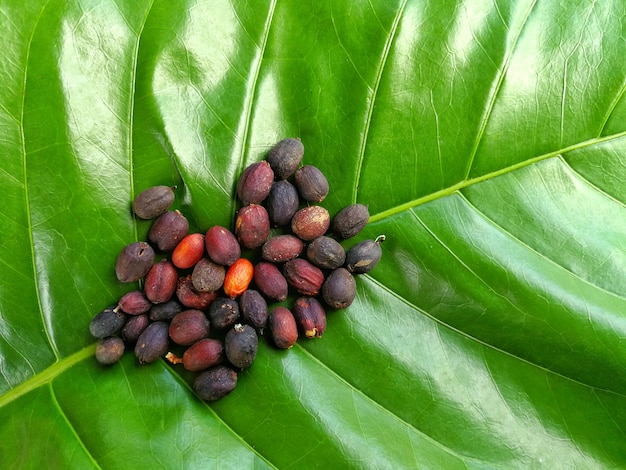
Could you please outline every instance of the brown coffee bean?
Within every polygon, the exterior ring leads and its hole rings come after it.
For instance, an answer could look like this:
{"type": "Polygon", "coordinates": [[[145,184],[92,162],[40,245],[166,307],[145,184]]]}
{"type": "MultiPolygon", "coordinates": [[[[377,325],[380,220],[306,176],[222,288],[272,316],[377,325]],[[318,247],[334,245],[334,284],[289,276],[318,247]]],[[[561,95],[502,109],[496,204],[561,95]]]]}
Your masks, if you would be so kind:
{"type": "Polygon", "coordinates": [[[214,401],[224,397],[230,393],[235,389],[237,382],[237,374],[233,369],[219,364],[218,366],[212,367],[201,373],[197,376],[193,383],[193,389],[200,399],[207,401],[214,401]]]}
{"type": "Polygon", "coordinates": [[[327,210],[323,207],[314,205],[302,208],[295,213],[292,219],[291,224],[292,231],[301,239],[307,241],[313,240],[325,234],[329,227],[330,223],[330,216],[327,210]]]}
{"type": "Polygon", "coordinates": [[[303,249],[304,245],[301,239],[296,236],[289,234],[281,234],[268,239],[262,247],[261,254],[263,259],[269,261],[277,263],[280,262],[284,262],[298,257],[303,249]]]}
{"type": "Polygon", "coordinates": [[[144,289],[146,296],[152,303],[156,304],[166,302],[172,298],[176,290],[178,275],[176,268],[172,263],[164,259],[154,264],[148,273],[145,280],[144,289]]]}
{"type": "Polygon", "coordinates": [[[262,161],[249,165],[243,172],[239,180],[237,188],[237,194],[244,205],[251,204],[260,204],[268,196],[274,180],[274,173],[267,161],[262,161]]]}
{"type": "Polygon", "coordinates": [[[241,257],[241,248],[235,235],[229,230],[221,226],[213,226],[207,230],[205,237],[205,243],[207,252],[211,260],[215,263],[226,266],[230,266],[241,257]]]}
{"type": "Polygon", "coordinates": [[[304,147],[300,139],[294,138],[286,138],[277,143],[269,152],[266,158],[274,172],[276,180],[282,180],[286,179],[294,173],[299,166],[303,158],[304,152],[304,147]]]}
{"type": "Polygon", "coordinates": [[[224,348],[222,343],[220,340],[211,338],[206,338],[198,341],[185,350],[182,358],[182,362],[185,369],[191,371],[201,371],[219,364],[224,360],[224,348]]]}
{"type": "Polygon", "coordinates": [[[286,299],[288,292],[288,283],[278,267],[275,264],[265,261],[257,263],[254,269],[254,281],[260,292],[270,299],[280,302],[286,299]]]}
{"type": "Polygon", "coordinates": [[[338,268],[329,274],[322,286],[322,296],[327,305],[333,308],[340,309],[346,308],[351,305],[355,298],[356,294],[356,284],[352,275],[344,268],[338,268]]]}
{"type": "Polygon", "coordinates": [[[139,217],[143,219],[152,219],[166,212],[176,198],[172,188],[167,186],[154,186],[144,190],[137,195],[133,202],[133,212],[139,217]]]}
{"type": "Polygon", "coordinates": [[[268,197],[265,202],[268,213],[271,223],[275,226],[281,227],[289,225],[293,216],[297,212],[300,203],[297,189],[288,180],[280,180],[273,183],[268,197]]]}
{"type": "Polygon", "coordinates": [[[305,201],[314,203],[318,203],[324,200],[328,194],[329,190],[329,184],[324,174],[317,167],[310,165],[304,165],[297,170],[294,175],[295,183],[299,193],[305,201]]]}
{"type": "Polygon", "coordinates": [[[152,247],[143,241],[138,241],[125,246],[118,256],[115,268],[116,275],[119,281],[126,283],[134,282],[144,277],[149,271],[154,263],[155,253],[152,247]]]}
{"type": "Polygon", "coordinates": [[[256,204],[251,204],[241,208],[238,213],[236,220],[235,233],[240,244],[250,249],[254,249],[261,246],[269,236],[270,228],[269,216],[266,210],[263,206],[256,204]]]}
{"type": "Polygon", "coordinates": [[[241,316],[241,320],[245,323],[249,324],[262,334],[267,323],[268,315],[268,305],[261,293],[253,289],[247,289],[239,298],[239,304],[241,316]]]}
{"type": "Polygon", "coordinates": [[[129,317],[124,326],[120,332],[120,337],[126,342],[130,344],[135,343],[142,332],[146,329],[150,322],[147,314],[142,314],[129,317]]]}
{"type": "Polygon", "coordinates": [[[344,239],[351,238],[361,231],[369,221],[369,212],[367,206],[357,203],[348,206],[341,210],[333,219],[331,229],[334,233],[344,239]]]}
{"type": "Polygon", "coordinates": [[[327,236],[321,236],[312,241],[307,248],[307,258],[315,265],[323,269],[335,269],[342,266],[346,259],[346,253],[341,244],[334,239],[327,236]]]}
{"type": "Polygon", "coordinates": [[[380,245],[385,238],[383,235],[374,240],[366,240],[357,244],[348,251],[346,258],[346,267],[351,273],[358,274],[366,273],[372,270],[378,263],[382,256],[382,250],[380,245]]]}
{"type": "Polygon", "coordinates": [[[125,313],[132,315],[138,315],[146,312],[152,307],[152,302],[148,299],[143,291],[139,290],[134,290],[123,295],[118,302],[118,307],[125,313]]]}
{"type": "Polygon", "coordinates": [[[298,331],[295,319],[291,311],[285,307],[280,306],[275,308],[269,313],[268,323],[272,338],[276,346],[282,349],[289,349],[296,343],[298,336],[298,331]]]}
{"type": "Polygon", "coordinates": [[[202,258],[194,267],[192,274],[192,282],[195,289],[200,292],[205,292],[216,291],[222,287],[225,277],[226,272],[224,266],[220,264],[217,264],[206,258],[202,258]]]}
{"type": "Polygon", "coordinates": [[[110,365],[119,361],[123,354],[125,349],[125,345],[122,339],[115,336],[104,338],[98,341],[95,353],[96,360],[101,364],[106,365],[110,365]]]}
{"type": "Polygon", "coordinates": [[[189,309],[177,314],[171,321],[169,328],[169,337],[176,343],[180,345],[188,346],[208,336],[210,330],[209,321],[202,311],[195,309],[189,309]]]}
{"type": "Polygon", "coordinates": [[[177,246],[181,239],[185,237],[189,231],[189,223],[185,216],[177,210],[175,211],[168,211],[158,217],[154,222],[150,229],[148,236],[149,241],[156,245],[157,249],[163,252],[167,252],[171,251],[177,246]]]}

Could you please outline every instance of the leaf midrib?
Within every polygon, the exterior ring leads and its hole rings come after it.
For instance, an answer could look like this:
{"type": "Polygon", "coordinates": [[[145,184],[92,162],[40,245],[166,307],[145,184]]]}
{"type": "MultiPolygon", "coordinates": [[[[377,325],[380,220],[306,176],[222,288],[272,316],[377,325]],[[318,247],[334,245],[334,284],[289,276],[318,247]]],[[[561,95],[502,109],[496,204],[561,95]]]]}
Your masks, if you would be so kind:
{"type": "Polygon", "coordinates": [[[450,195],[465,188],[512,172],[533,164],[577,150],[587,148],[621,138],[626,136],[626,130],[615,134],[590,139],[541,155],[531,158],[485,174],[477,177],[462,180],[455,184],[415,199],[406,202],[374,214],[370,216],[369,223],[376,222],[395,216],[400,213],[421,205],[450,195]]]}

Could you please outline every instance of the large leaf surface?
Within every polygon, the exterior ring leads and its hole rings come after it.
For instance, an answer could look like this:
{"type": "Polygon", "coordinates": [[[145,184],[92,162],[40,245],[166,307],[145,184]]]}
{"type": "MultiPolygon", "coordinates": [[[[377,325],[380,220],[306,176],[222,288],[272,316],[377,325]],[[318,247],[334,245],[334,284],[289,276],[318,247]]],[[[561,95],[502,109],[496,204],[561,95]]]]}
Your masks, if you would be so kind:
{"type": "Polygon", "coordinates": [[[418,0],[354,2],[134,1],[3,1],[0,18],[3,34],[0,103],[1,184],[3,192],[0,264],[0,468],[337,468],[609,468],[626,466],[626,288],[626,115],[625,8],[622,1],[486,1],[429,2],[418,0]],[[191,220],[195,231],[232,223],[236,207],[233,190],[241,170],[286,136],[301,136],[306,148],[305,162],[320,167],[328,176],[332,192],[323,204],[333,214],[355,200],[370,205],[371,222],[356,241],[385,233],[384,258],[372,273],[358,278],[358,298],[348,310],[329,313],[329,329],[322,340],[300,341],[291,351],[278,351],[263,341],[253,368],[242,373],[236,391],[211,405],[195,398],[187,375],[163,362],[140,368],[130,354],[108,370],[96,365],[87,326],[92,316],[132,287],[117,283],[112,267],[121,246],[146,236],[149,224],[132,219],[128,205],[138,191],[155,184],[177,185],[177,205],[191,220]]]}

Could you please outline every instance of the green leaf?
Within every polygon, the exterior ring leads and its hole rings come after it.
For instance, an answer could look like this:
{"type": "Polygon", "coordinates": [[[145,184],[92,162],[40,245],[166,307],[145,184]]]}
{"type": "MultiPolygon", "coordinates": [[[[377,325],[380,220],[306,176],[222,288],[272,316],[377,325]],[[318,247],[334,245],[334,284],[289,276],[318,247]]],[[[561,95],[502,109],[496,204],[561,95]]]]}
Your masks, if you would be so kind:
{"type": "Polygon", "coordinates": [[[428,2],[420,0],[354,2],[196,1],[8,0],[0,5],[4,43],[0,73],[0,184],[3,190],[0,241],[0,468],[618,468],[626,466],[626,187],[626,81],[624,3],[544,0],[428,2]],[[140,367],[130,351],[114,367],[97,366],[88,326],[92,316],[138,285],[119,284],[112,268],[123,245],[146,237],[150,222],[134,220],[129,208],[135,193],[155,184],[176,185],[177,206],[200,232],[215,224],[231,226],[236,209],[235,186],[243,167],[264,158],[269,148],[284,137],[300,137],[306,147],[304,162],[318,166],[328,176],[331,192],[322,205],[333,214],[354,201],[369,205],[371,220],[363,232],[344,246],[385,233],[382,260],[373,272],[357,278],[357,299],[347,310],[330,312],[324,339],[299,341],[290,351],[279,351],[263,338],[254,366],[240,373],[237,389],[219,402],[203,403],[191,390],[192,376],[164,361],[140,367]]]}

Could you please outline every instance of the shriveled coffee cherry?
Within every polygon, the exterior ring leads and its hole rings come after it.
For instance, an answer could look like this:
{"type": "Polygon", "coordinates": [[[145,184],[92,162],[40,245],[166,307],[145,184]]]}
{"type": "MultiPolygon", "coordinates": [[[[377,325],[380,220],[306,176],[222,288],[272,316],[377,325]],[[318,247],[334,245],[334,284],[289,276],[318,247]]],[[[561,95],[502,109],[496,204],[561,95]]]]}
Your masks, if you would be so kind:
{"type": "Polygon", "coordinates": [[[116,275],[119,281],[126,283],[134,282],[144,277],[152,267],[155,257],[155,253],[152,247],[148,244],[139,240],[125,246],[118,256],[115,267],[116,275]]]}
{"type": "Polygon", "coordinates": [[[304,165],[297,170],[294,177],[297,189],[302,198],[307,201],[313,203],[318,203],[324,200],[329,191],[329,184],[324,174],[317,167],[310,165],[304,165]]]}
{"type": "Polygon", "coordinates": [[[295,302],[293,308],[293,314],[295,319],[301,330],[307,338],[320,338],[326,329],[326,316],[324,308],[316,298],[312,297],[300,297],[295,302]]]}
{"type": "Polygon", "coordinates": [[[192,273],[192,282],[195,289],[200,292],[205,292],[216,291],[222,287],[225,277],[226,272],[224,266],[213,262],[206,258],[202,258],[195,266],[192,273]]]}
{"type": "Polygon", "coordinates": [[[229,230],[221,226],[213,226],[206,231],[205,238],[205,243],[207,252],[211,260],[215,263],[226,266],[230,266],[241,257],[241,248],[235,235],[229,230]]]}
{"type": "Polygon", "coordinates": [[[152,363],[165,355],[169,346],[169,333],[168,335],[169,325],[165,322],[158,321],[152,323],[142,332],[137,340],[134,351],[136,356],[141,364],[152,363]]]}
{"type": "Polygon", "coordinates": [[[154,305],[150,308],[149,315],[149,319],[152,321],[170,321],[174,316],[183,311],[183,305],[176,299],[172,299],[164,303],[154,305]]]}
{"type": "Polygon", "coordinates": [[[117,363],[124,353],[125,347],[123,340],[120,337],[112,336],[99,340],[96,346],[95,356],[97,361],[101,364],[106,365],[117,363]]]}
{"type": "Polygon", "coordinates": [[[269,218],[273,226],[283,227],[289,225],[293,216],[297,212],[300,203],[297,188],[286,180],[281,180],[274,182],[265,203],[269,218]]]}
{"type": "Polygon", "coordinates": [[[369,221],[369,212],[366,205],[356,203],[348,206],[341,210],[333,219],[331,227],[331,230],[340,237],[344,239],[351,238],[361,231],[369,221]]]}
{"type": "Polygon", "coordinates": [[[183,366],[186,370],[193,371],[200,371],[219,364],[223,361],[225,356],[224,351],[224,346],[220,340],[211,338],[206,338],[198,341],[185,350],[182,359],[183,366]]]}
{"type": "Polygon", "coordinates": [[[172,253],[171,259],[173,264],[180,269],[187,269],[192,267],[203,257],[205,246],[204,234],[199,233],[193,233],[187,235],[181,240],[172,253]]]}
{"type": "Polygon", "coordinates": [[[301,239],[307,241],[313,240],[325,234],[330,225],[330,216],[327,210],[323,207],[314,205],[302,208],[296,212],[292,219],[291,224],[292,231],[301,239]]]}
{"type": "Polygon", "coordinates": [[[265,242],[269,235],[270,231],[270,226],[269,217],[267,211],[263,206],[256,204],[251,204],[241,208],[238,213],[235,224],[235,233],[240,244],[249,249],[254,249],[261,246],[265,242]]]}
{"type": "Polygon", "coordinates": [[[266,158],[274,172],[275,176],[277,180],[282,180],[286,179],[294,173],[301,163],[304,153],[304,147],[300,139],[294,138],[288,138],[280,141],[270,150],[266,158]]]}
{"type": "Polygon", "coordinates": [[[143,219],[152,219],[166,212],[173,202],[176,197],[172,188],[167,186],[154,186],[144,190],[137,195],[133,202],[133,210],[136,215],[143,219]]]}
{"type": "Polygon", "coordinates": [[[199,292],[194,288],[191,275],[187,275],[179,278],[176,290],[176,295],[180,303],[185,307],[193,309],[204,310],[214,301],[217,296],[216,291],[206,292],[199,292]]]}
{"type": "Polygon", "coordinates": [[[234,299],[223,297],[217,297],[214,302],[211,303],[208,310],[208,315],[211,322],[212,326],[218,329],[226,329],[231,327],[239,321],[240,312],[238,303],[234,299]]]}
{"type": "Polygon", "coordinates": [[[296,289],[299,293],[312,296],[317,295],[324,281],[324,275],[322,271],[307,260],[300,258],[296,258],[285,263],[283,270],[287,282],[296,289]]]}
{"type": "Polygon", "coordinates": [[[256,163],[250,164],[243,172],[239,180],[237,188],[237,194],[244,205],[249,204],[260,204],[268,196],[274,180],[274,173],[267,161],[262,161],[256,163]]]}
{"type": "Polygon", "coordinates": [[[254,272],[254,267],[248,259],[244,258],[240,258],[234,263],[230,267],[226,273],[223,287],[225,294],[231,298],[235,298],[242,294],[247,289],[253,278],[254,272]]]}
{"type": "Polygon", "coordinates": [[[89,328],[90,332],[93,337],[101,339],[110,336],[116,335],[123,327],[126,321],[126,316],[116,305],[103,310],[93,317],[90,323],[89,328]]]}
{"type": "Polygon", "coordinates": [[[284,262],[298,257],[303,249],[304,245],[301,239],[294,235],[288,234],[273,236],[267,240],[262,247],[261,252],[263,259],[276,263],[279,262],[284,262]]]}
{"type": "Polygon", "coordinates": [[[208,319],[202,311],[195,309],[189,309],[177,314],[171,321],[169,328],[169,336],[176,344],[187,346],[192,344],[208,336],[210,328],[208,319]]]}
{"type": "Polygon", "coordinates": [[[346,259],[346,253],[341,244],[331,237],[325,236],[321,236],[312,241],[307,248],[307,258],[315,265],[323,269],[335,269],[342,266],[346,259]]]}
{"type": "Polygon", "coordinates": [[[366,240],[357,244],[348,251],[346,259],[346,267],[351,273],[358,274],[366,273],[372,270],[378,263],[382,256],[382,250],[380,244],[384,241],[385,237],[382,235],[373,240],[366,240]]]}
{"type": "Polygon", "coordinates": [[[187,219],[179,210],[174,211],[168,211],[158,217],[154,222],[149,231],[148,236],[149,241],[153,243],[159,251],[166,252],[172,251],[178,244],[189,232],[189,224],[187,219]]]}
{"type": "Polygon", "coordinates": [[[346,308],[351,305],[355,298],[356,294],[356,284],[352,275],[344,268],[338,268],[329,274],[322,287],[322,296],[325,302],[331,307],[338,309],[346,308]]]}
{"type": "Polygon", "coordinates": [[[155,263],[148,273],[145,280],[144,289],[146,296],[154,304],[166,302],[172,298],[176,290],[178,278],[178,274],[174,265],[167,260],[163,259],[155,263]]]}
{"type": "Polygon", "coordinates": [[[291,311],[285,307],[280,306],[273,308],[269,315],[268,323],[272,338],[276,346],[282,349],[289,349],[296,343],[298,336],[298,331],[295,319],[291,311]]]}
{"type": "Polygon", "coordinates": [[[252,289],[247,289],[239,298],[239,308],[242,321],[250,325],[254,328],[262,335],[267,322],[268,316],[268,306],[266,301],[259,291],[252,289]]]}
{"type": "Polygon", "coordinates": [[[118,307],[125,313],[132,315],[138,315],[147,312],[151,308],[152,304],[143,291],[139,290],[134,290],[123,295],[118,302],[118,307]]]}
{"type": "Polygon", "coordinates": [[[146,329],[150,322],[147,314],[141,314],[139,315],[131,316],[126,322],[124,326],[120,332],[120,337],[127,343],[131,344],[136,342],[140,334],[146,329]]]}
{"type": "Polygon", "coordinates": [[[229,362],[234,366],[241,369],[249,367],[255,359],[258,347],[258,339],[255,329],[249,325],[236,324],[233,328],[229,330],[225,337],[224,347],[226,356],[229,362]]]}
{"type": "Polygon", "coordinates": [[[257,263],[254,270],[254,281],[259,290],[269,299],[281,302],[286,299],[288,292],[288,283],[278,267],[272,263],[264,261],[257,263]]]}
{"type": "Polygon", "coordinates": [[[206,401],[214,401],[224,397],[235,389],[237,382],[237,373],[233,369],[219,364],[218,366],[212,367],[201,373],[197,376],[193,383],[193,389],[197,396],[206,401]]]}

